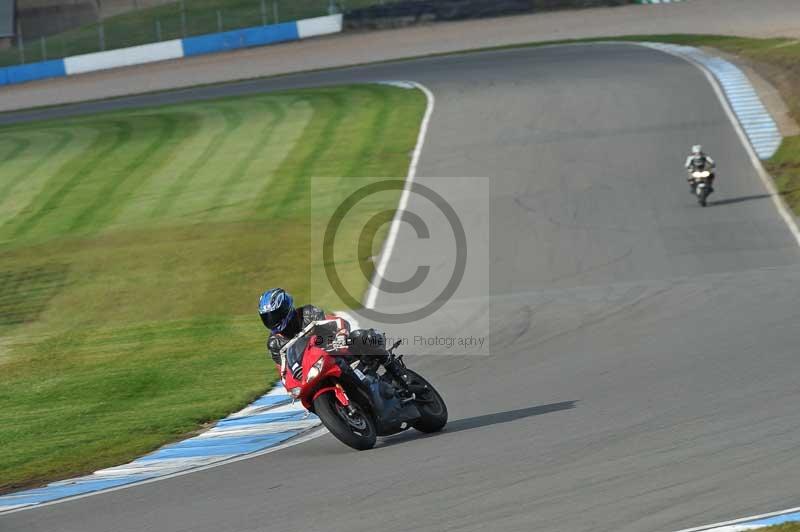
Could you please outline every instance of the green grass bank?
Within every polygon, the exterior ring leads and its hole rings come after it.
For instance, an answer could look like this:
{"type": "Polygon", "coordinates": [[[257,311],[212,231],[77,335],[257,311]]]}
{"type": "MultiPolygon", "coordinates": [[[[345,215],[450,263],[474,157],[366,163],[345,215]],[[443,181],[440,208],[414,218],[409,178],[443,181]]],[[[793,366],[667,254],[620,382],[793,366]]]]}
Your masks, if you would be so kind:
{"type": "Polygon", "coordinates": [[[753,532],[800,532],[800,523],[796,522],[790,522],[782,524],[771,526],[753,530],[753,532]]]}
{"type": "MultiPolygon", "coordinates": [[[[264,351],[265,331],[254,311],[260,291],[276,284],[292,291],[298,300],[337,309],[340,303],[331,293],[318,289],[311,295],[312,276],[320,272],[311,261],[311,217],[328,215],[354,186],[384,177],[404,178],[426,103],[421,91],[374,85],[294,91],[110,113],[0,128],[0,492],[119,464],[182,437],[243,406],[268,389],[276,374],[264,351]],[[311,201],[312,177],[329,177],[323,183],[324,201],[311,201]]],[[[362,293],[367,284],[359,267],[376,249],[337,254],[337,269],[352,293],[362,293]]],[[[395,205],[400,193],[391,193],[357,211],[365,219],[395,205]]],[[[344,241],[358,242],[354,225],[346,225],[340,234],[344,241]]],[[[377,250],[386,226],[379,228],[373,243],[377,250]]]]}

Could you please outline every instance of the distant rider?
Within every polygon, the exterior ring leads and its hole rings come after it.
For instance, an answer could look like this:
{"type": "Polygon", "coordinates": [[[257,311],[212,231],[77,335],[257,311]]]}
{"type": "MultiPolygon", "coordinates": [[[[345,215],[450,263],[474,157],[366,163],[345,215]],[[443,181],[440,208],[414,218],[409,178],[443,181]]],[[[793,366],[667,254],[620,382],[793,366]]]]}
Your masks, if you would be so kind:
{"type": "MultiPolygon", "coordinates": [[[[259,314],[265,327],[271,331],[267,343],[267,350],[276,364],[281,365],[281,349],[313,321],[332,319],[338,320],[336,337],[346,337],[350,351],[354,354],[380,354],[385,352],[385,337],[373,329],[361,329],[350,332],[350,324],[342,318],[326,314],[322,309],[311,305],[305,305],[295,309],[292,296],[281,288],[274,288],[263,293],[259,301],[259,314]]],[[[290,359],[287,353],[287,368],[297,380],[302,377],[302,360],[290,359]]]]}
{"type": "Polygon", "coordinates": [[[691,154],[686,158],[685,167],[689,173],[688,181],[690,184],[692,194],[695,194],[696,181],[691,175],[691,173],[698,171],[706,171],[711,172],[708,178],[709,193],[714,191],[713,186],[716,175],[715,174],[716,163],[711,157],[704,153],[702,145],[695,145],[692,147],[691,154]]]}

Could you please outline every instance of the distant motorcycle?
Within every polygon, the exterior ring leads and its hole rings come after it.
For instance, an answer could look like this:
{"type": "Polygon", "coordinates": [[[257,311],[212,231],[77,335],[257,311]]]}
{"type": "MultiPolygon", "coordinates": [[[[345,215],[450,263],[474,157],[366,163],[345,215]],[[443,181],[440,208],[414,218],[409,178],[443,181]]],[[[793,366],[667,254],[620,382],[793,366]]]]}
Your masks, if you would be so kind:
{"type": "Polygon", "coordinates": [[[335,336],[338,327],[336,318],[312,322],[281,350],[282,359],[281,372],[282,381],[293,399],[299,399],[307,410],[317,414],[325,427],[341,442],[357,450],[371,449],[375,444],[377,436],[391,435],[412,427],[422,432],[429,433],[440,431],[447,423],[448,412],[443,398],[427,380],[415,372],[408,369],[400,356],[393,354],[401,342],[396,343],[382,354],[354,355],[346,343],[342,344],[335,336]],[[285,366],[289,353],[292,360],[302,360],[302,376],[297,380],[285,366]]]}
{"type": "Polygon", "coordinates": [[[703,207],[707,207],[707,199],[712,191],[709,180],[711,172],[704,170],[700,170],[692,169],[691,174],[690,182],[693,192],[696,196],[699,204],[703,207]]]}
{"type": "Polygon", "coordinates": [[[689,176],[688,180],[693,194],[697,197],[698,203],[703,207],[707,206],[707,198],[713,191],[712,183],[713,181],[713,167],[708,166],[705,158],[701,159],[696,159],[692,160],[691,164],[688,168],[689,176]]]}

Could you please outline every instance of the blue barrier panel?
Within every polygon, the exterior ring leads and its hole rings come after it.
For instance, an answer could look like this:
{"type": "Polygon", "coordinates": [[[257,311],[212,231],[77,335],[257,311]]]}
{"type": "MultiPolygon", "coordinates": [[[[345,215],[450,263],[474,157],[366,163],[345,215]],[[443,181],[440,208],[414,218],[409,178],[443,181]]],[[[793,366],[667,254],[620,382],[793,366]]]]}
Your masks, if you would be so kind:
{"type": "Polygon", "coordinates": [[[183,46],[184,56],[192,56],[262,45],[295,40],[299,39],[296,21],[279,24],[242,29],[220,33],[191,37],[183,39],[183,46]]]}
{"type": "Polygon", "coordinates": [[[2,68],[2,74],[0,74],[0,84],[12,84],[41,79],[66,76],[64,61],[60,59],[34,63],[23,65],[7,67],[2,68]]]}

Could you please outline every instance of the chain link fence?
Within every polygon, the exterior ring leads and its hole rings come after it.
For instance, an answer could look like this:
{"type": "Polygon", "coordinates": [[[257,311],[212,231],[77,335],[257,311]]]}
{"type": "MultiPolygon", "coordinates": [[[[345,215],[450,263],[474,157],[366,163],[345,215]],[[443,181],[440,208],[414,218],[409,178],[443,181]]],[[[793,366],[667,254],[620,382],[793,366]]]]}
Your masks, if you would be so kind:
{"type": "Polygon", "coordinates": [[[393,27],[423,22],[494,16],[557,9],[631,4],[637,0],[17,0],[17,32],[10,46],[0,50],[0,66],[24,64],[199,35],[303,19],[337,13],[345,13],[347,28],[370,28],[393,27]]]}
{"type": "Polygon", "coordinates": [[[419,23],[482,18],[566,9],[577,9],[597,7],[610,7],[636,3],[638,0],[402,0],[392,2],[374,3],[368,6],[361,6],[348,11],[344,26],[349,29],[370,29],[396,27],[419,23]]]}
{"type": "Polygon", "coordinates": [[[23,64],[180,38],[321,16],[388,2],[393,0],[109,0],[18,0],[17,31],[10,47],[0,50],[0,66],[23,64]]]}

